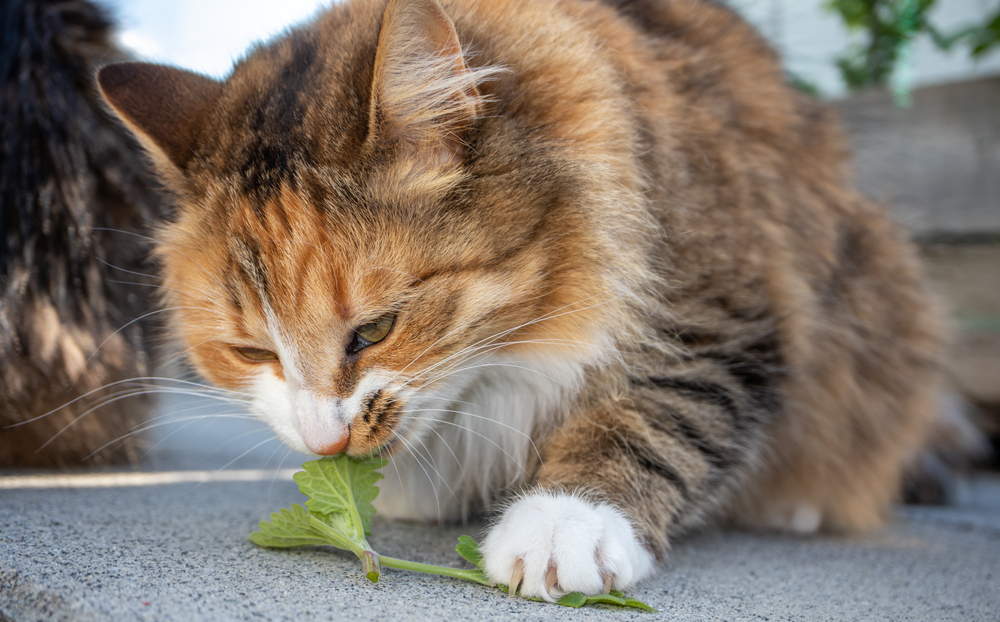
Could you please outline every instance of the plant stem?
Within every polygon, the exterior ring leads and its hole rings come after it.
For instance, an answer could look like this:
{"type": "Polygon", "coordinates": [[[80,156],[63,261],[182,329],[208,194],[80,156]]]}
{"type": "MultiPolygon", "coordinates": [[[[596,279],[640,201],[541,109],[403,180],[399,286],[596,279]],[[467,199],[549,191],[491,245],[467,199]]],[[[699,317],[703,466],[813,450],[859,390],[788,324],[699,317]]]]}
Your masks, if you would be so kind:
{"type": "Polygon", "coordinates": [[[492,586],[493,584],[487,580],[481,571],[477,570],[466,570],[440,566],[419,563],[402,560],[381,555],[378,558],[381,565],[398,569],[452,577],[458,579],[477,583],[487,586],[492,586]]]}

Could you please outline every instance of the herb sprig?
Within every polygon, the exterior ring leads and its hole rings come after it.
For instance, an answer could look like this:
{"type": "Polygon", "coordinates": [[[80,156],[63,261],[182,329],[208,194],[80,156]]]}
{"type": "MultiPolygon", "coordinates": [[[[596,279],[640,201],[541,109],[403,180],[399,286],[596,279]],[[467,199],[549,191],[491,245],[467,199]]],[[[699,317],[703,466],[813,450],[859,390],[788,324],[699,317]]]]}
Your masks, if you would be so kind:
{"type": "MultiPolygon", "coordinates": [[[[361,560],[365,576],[373,582],[378,582],[382,566],[405,570],[447,576],[510,592],[508,586],[491,582],[485,574],[482,555],[477,542],[469,536],[460,536],[456,551],[476,569],[459,569],[407,561],[377,554],[365,538],[370,537],[375,510],[372,504],[378,493],[377,482],[383,478],[379,471],[386,463],[384,459],[374,458],[359,460],[342,455],[332,459],[323,459],[304,463],[302,471],[293,476],[301,491],[309,497],[305,507],[298,504],[271,514],[270,521],[261,521],[258,530],[250,535],[250,540],[261,547],[280,548],[327,545],[353,552],[361,560]]],[[[608,594],[588,596],[578,592],[567,594],[555,602],[561,605],[572,607],[601,604],[656,611],[651,607],[616,590],[608,594]]]]}

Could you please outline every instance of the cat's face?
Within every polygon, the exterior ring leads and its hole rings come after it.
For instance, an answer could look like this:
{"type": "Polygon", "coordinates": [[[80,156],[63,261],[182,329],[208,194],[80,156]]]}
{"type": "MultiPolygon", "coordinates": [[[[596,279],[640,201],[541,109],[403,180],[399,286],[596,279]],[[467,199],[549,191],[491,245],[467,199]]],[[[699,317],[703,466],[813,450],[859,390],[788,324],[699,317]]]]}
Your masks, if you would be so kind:
{"type": "MultiPolygon", "coordinates": [[[[502,360],[523,362],[561,349],[573,352],[572,342],[590,343],[575,320],[590,304],[553,307],[561,296],[551,291],[545,249],[529,244],[505,257],[476,242],[475,234],[455,222],[433,218],[401,218],[397,209],[383,216],[351,206],[316,205],[288,190],[260,205],[241,200],[223,201],[202,212],[189,212],[165,230],[159,254],[165,270],[164,288],[176,330],[197,369],[219,386],[249,394],[253,409],[290,447],[324,456],[345,450],[352,455],[394,450],[397,444],[446,414],[442,409],[459,397],[463,388],[487,366],[502,360]]],[[[425,215],[438,211],[440,206],[422,205],[425,215]]]]}

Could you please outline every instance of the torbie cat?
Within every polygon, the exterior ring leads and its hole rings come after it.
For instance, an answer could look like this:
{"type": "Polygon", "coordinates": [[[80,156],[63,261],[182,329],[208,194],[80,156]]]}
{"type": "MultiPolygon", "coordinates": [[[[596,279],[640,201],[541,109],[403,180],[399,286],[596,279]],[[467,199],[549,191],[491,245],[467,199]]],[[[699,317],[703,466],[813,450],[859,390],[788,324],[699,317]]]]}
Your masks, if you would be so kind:
{"type": "Polygon", "coordinates": [[[160,232],[158,249],[174,333],[198,371],[221,387],[246,394],[254,410],[288,445],[310,454],[393,455],[377,508],[386,516],[452,520],[497,500],[510,500],[482,546],[490,578],[542,598],[627,588],[664,560],[670,538],[708,519],[801,531],[870,527],[883,519],[898,490],[902,465],[920,448],[937,405],[943,326],[925,292],[912,249],[883,213],[847,186],[844,148],[825,108],[788,88],[774,52],[731,10],[703,0],[352,0],[246,55],[223,83],[170,67],[132,63],[106,66],[97,79],[108,102],[145,145],[180,206],[160,232]]]}

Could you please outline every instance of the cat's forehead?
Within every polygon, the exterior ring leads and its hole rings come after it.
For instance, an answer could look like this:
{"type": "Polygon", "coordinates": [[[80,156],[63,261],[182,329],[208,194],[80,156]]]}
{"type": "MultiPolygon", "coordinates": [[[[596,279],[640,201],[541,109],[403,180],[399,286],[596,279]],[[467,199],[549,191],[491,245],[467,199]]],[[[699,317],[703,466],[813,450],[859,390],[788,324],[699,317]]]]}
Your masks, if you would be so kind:
{"type": "Polygon", "coordinates": [[[427,254],[417,247],[403,243],[385,218],[346,216],[346,211],[332,212],[310,202],[308,198],[286,188],[268,200],[238,198],[228,211],[227,235],[220,237],[224,281],[236,296],[252,296],[266,302],[276,311],[295,309],[298,313],[321,314],[328,306],[346,320],[361,309],[380,305],[419,278],[416,274],[428,271],[427,254]]]}

